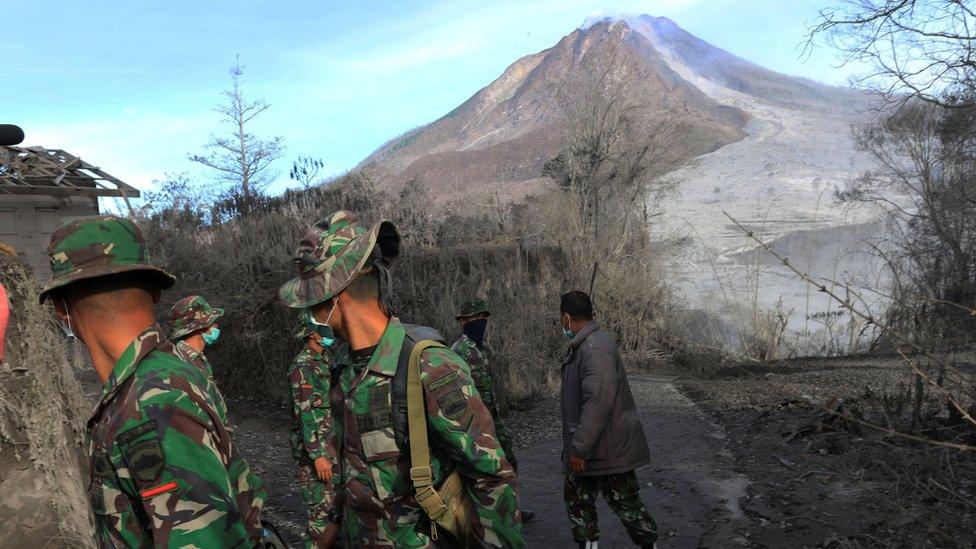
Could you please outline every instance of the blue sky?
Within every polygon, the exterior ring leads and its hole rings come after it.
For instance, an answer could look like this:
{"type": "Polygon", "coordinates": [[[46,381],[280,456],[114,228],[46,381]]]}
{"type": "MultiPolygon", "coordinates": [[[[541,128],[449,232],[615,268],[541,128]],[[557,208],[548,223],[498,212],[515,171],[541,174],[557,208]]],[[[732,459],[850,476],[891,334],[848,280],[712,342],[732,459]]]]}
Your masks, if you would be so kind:
{"type": "Polygon", "coordinates": [[[273,105],[253,128],[258,135],[283,137],[287,151],[277,167],[281,175],[273,190],[287,186],[287,167],[297,154],[322,158],[328,173],[344,172],[388,139],[445,114],[502,73],[517,58],[549,47],[597,12],[666,15],[698,37],[769,68],[834,84],[845,84],[851,69],[838,69],[834,52],[820,47],[801,61],[799,48],[808,25],[831,0],[534,0],[485,2],[229,0],[186,1],[182,0],[49,0],[41,9],[32,2],[4,2],[1,67],[0,122],[21,124],[28,136],[25,144],[67,149],[142,189],[152,188],[151,182],[169,172],[188,171],[197,178],[207,176],[186,159],[187,153],[198,152],[217,126],[218,115],[211,110],[230,81],[228,70],[238,53],[245,67],[245,93],[273,105]]]}

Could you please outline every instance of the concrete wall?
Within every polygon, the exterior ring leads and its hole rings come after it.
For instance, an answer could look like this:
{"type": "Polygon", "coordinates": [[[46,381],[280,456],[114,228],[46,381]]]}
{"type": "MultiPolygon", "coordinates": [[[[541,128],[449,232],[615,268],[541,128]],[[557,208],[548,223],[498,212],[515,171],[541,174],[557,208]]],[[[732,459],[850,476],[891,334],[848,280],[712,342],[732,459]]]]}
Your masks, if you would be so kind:
{"type": "Polygon", "coordinates": [[[46,251],[51,235],[60,225],[75,218],[98,214],[98,200],[93,197],[61,197],[0,194],[0,241],[12,246],[23,260],[33,269],[36,277],[42,282],[47,280],[50,275],[48,257],[46,251]]]}

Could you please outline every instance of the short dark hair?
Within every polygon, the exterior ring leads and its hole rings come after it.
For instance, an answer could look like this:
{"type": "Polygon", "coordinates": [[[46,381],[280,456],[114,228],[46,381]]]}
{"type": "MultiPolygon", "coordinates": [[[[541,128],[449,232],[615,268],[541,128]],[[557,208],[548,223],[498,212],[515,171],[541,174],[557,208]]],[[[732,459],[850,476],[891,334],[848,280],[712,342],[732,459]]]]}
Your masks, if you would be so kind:
{"type": "Polygon", "coordinates": [[[360,302],[374,300],[380,298],[380,289],[378,271],[374,268],[357,274],[344,290],[345,293],[355,300],[360,302]]]}
{"type": "Polygon", "coordinates": [[[560,307],[560,312],[568,314],[574,320],[593,320],[593,310],[592,303],[589,296],[584,292],[575,290],[566,293],[561,296],[560,307]]]}

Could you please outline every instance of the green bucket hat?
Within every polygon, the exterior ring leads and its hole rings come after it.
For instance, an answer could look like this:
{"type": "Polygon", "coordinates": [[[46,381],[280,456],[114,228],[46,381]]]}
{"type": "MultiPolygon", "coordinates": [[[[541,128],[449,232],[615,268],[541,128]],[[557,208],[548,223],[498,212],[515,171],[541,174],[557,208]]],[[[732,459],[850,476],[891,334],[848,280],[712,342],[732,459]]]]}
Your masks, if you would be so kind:
{"type": "Polygon", "coordinates": [[[53,233],[48,248],[52,277],[43,288],[39,296],[42,304],[52,291],[82,280],[134,271],[142,271],[154,277],[162,290],[174,286],[175,277],[149,262],[149,256],[144,237],[139,229],[131,220],[111,215],[100,215],[77,219],[64,224],[53,233]]]}
{"type": "Polygon", "coordinates": [[[296,333],[297,338],[304,340],[313,335],[316,331],[314,324],[312,322],[312,317],[311,310],[306,308],[307,309],[302,309],[298,319],[298,323],[299,327],[296,333]]]}
{"type": "Polygon", "coordinates": [[[299,275],[282,286],[279,291],[280,298],[290,308],[307,308],[326,301],[338,294],[362,271],[366,268],[375,248],[379,253],[379,258],[388,266],[399,254],[400,236],[394,224],[387,220],[381,220],[368,229],[359,224],[354,214],[341,209],[320,220],[307,231],[296,252],[295,260],[299,268],[299,275]]]}
{"type": "Polygon", "coordinates": [[[196,331],[206,329],[224,315],[224,309],[211,307],[203,297],[197,295],[193,295],[182,299],[174,304],[170,311],[173,329],[169,339],[179,340],[196,331]]]}
{"type": "Polygon", "coordinates": [[[457,320],[482,314],[490,316],[491,314],[487,307],[485,300],[477,298],[472,298],[461,302],[460,307],[459,305],[460,313],[454,318],[457,320]]]}

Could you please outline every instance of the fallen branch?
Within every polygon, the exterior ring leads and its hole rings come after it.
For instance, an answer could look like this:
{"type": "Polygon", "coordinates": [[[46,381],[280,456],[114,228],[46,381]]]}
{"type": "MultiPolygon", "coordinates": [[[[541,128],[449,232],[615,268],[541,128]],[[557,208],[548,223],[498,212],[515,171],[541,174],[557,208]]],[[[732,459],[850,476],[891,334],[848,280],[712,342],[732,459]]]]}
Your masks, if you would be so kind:
{"type": "MultiPolygon", "coordinates": [[[[722,213],[749,238],[757,243],[766,251],[775,257],[787,268],[804,281],[826,294],[842,307],[869,324],[877,326],[885,334],[891,336],[916,350],[930,360],[961,378],[963,376],[957,370],[916,343],[912,339],[905,336],[898,331],[877,322],[872,315],[866,314],[854,307],[849,300],[843,299],[825,285],[817,283],[806,273],[799,270],[771,246],[760,238],[725,211],[722,213]]],[[[932,386],[945,395],[961,417],[976,427],[976,420],[941,386],[925,374],[920,372],[914,362],[909,360],[909,366],[932,386]]],[[[976,447],[965,445],[953,445],[949,447],[976,451],[976,447]]],[[[908,359],[901,350],[897,349],[904,358],[908,359]]]]}

